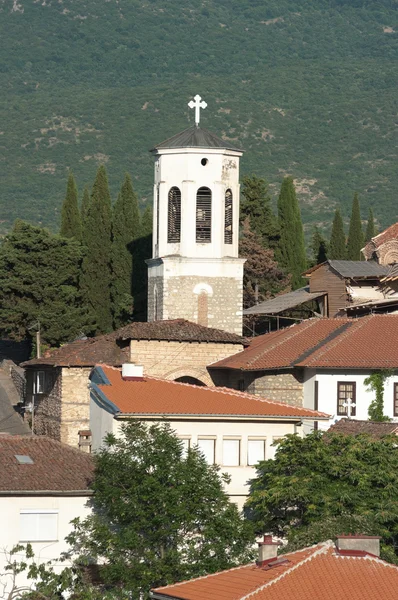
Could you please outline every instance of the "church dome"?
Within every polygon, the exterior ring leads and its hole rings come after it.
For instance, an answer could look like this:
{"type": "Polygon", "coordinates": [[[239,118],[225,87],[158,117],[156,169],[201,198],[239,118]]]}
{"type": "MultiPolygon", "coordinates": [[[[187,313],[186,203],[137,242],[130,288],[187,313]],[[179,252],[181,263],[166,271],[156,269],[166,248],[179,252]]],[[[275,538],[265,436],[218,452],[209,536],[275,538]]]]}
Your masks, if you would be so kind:
{"type": "Polygon", "coordinates": [[[195,125],[179,133],[155,146],[151,151],[152,152],[162,149],[185,148],[218,149],[217,148],[235,151],[238,152],[243,152],[243,150],[234,146],[227,141],[217,136],[208,130],[195,125]]]}

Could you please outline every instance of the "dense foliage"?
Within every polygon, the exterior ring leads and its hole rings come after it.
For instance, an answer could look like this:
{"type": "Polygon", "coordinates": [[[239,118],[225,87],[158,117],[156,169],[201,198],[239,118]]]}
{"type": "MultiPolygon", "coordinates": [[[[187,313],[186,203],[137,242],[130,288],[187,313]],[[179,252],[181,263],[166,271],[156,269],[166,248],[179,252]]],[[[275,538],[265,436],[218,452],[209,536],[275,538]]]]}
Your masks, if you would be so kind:
{"type": "Polygon", "coordinates": [[[373,212],[371,208],[370,207],[369,212],[368,219],[365,234],[365,243],[369,242],[376,234],[376,230],[375,225],[373,212]]]}
{"type": "Polygon", "coordinates": [[[73,532],[68,539],[76,556],[73,567],[66,569],[61,578],[48,572],[43,585],[36,585],[41,598],[65,598],[62,594],[69,586],[74,590],[76,600],[93,600],[101,597],[118,599],[148,598],[151,588],[203,575],[235,566],[252,559],[253,527],[241,517],[235,504],[230,501],[224,490],[224,482],[229,478],[220,474],[218,466],[208,465],[205,459],[195,447],[185,454],[181,442],[167,424],[146,425],[138,422],[123,424],[121,438],[108,435],[103,446],[95,456],[96,469],[93,485],[92,514],[82,521],[75,519],[73,532]],[[88,584],[84,565],[99,565],[89,570],[97,576],[88,584]]]}
{"type": "Polygon", "coordinates": [[[253,175],[243,177],[242,182],[240,204],[240,217],[242,224],[246,219],[250,219],[250,229],[257,235],[262,246],[274,248],[279,243],[279,230],[276,217],[273,212],[267,182],[263,179],[253,175]]]}
{"type": "Polygon", "coordinates": [[[283,269],[291,275],[291,282],[293,288],[301,287],[305,282],[302,275],[306,268],[307,264],[304,240],[304,236],[300,210],[292,177],[286,177],[283,181],[278,199],[278,219],[280,234],[280,238],[278,246],[277,255],[278,261],[283,269]]]}
{"type": "Polygon", "coordinates": [[[12,231],[0,246],[0,331],[2,335],[8,335],[15,339],[20,340],[29,337],[30,328],[39,322],[41,328],[43,341],[53,346],[73,339],[81,332],[89,333],[92,329],[92,324],[88,316],[79,288],[79,275],[82,258],[82,249],[79,242],[54,235],[42,228],[32,226],[22,221],[17,221],[12,231]]]}
{"type": "Polygon", "coordinates": [[[341,533],[357,533],[382,536],[382,557],[398,564],[398,483],[398,450],[396,444],[396,436],[387,436],[378,440],[366,435],[356,436],[314,433],[302,438],[295,436],[288,436],[279,443],[275,459],[262,462],[257,468],[257,478],[252,480],[250,496],[246,504],[247,516],[253,521],[258,532],[269,532],[287,538],[290,549],[303,547],[332,538],[341,533]]]}
{"type": "Polygon", "coordinates": [[[352,205],[352,210],[347,241],[347,247],[346,256],[348,260],[357,261],[362,259],[361,249],[364,244],[364,237],[362,227],[358,194],[355,193],[352,205]]]}
{"type": "Polygon", "coordinates": [[[345,237],[343,220],[339,209],[336,209],[333,221],[331,234],[329,248],[329,258],[333,260],[346,260],[346,239],[345,237]]]}
{"type": "Polygon", "coordinates": [[[369,406],[368,411],[369,419],[373,421],[388,421],[390,420],[388,416],[384,415],[384,393],[386,380],[392,375],[392,371],[386,369],[384,370],[375,371],[364,380],[364,384],[369,387],[369,390],[374,392],[375,396],[369,406]]]}
{"type": "Polygon", "coordinates": [[[58,229],[67,168],[72,168],[78,181],[92,181],[97,165],[105,162],[111,175],[110,188],[115,198],[125,170],[135,170],[134,187],[144,203],[152,197],[153,168],[148,149],[194,122],[186,102],[199,91],[208,104],[200,123],[243,146],[242,174],[254,173],[268,179],[274,202],[284,173],[295,175],[304,223],[315,222],[322,228],[329,228],[336,202],[341,204],[344,221],[348,221],[352,191],[358,189],[365,214],[372,205],[382,228],[396,217],[397,172],[394,121],[396,115],[397,61],[396,6],[394,0],[266,0],[210,0],[204,4],[188,0],[183,5],[177,0],[99,2],[95,0],[71,0],[39,2],[28,0],[5,0],[1,3],[0,33],[3,43],[0,49],[2,176],[0,218],[2,231],[9,231],[17,217],[58,229]]]}
{"type": "Polygon", "coordinates": [[[66,195],[62,208],[61,219],[60,235],[64,237],[71,238],[81,241],[82,233],[82,226],[81,217],[79,209],[78,194],[76,183],[72,171],[69,172],[66,195]]]}

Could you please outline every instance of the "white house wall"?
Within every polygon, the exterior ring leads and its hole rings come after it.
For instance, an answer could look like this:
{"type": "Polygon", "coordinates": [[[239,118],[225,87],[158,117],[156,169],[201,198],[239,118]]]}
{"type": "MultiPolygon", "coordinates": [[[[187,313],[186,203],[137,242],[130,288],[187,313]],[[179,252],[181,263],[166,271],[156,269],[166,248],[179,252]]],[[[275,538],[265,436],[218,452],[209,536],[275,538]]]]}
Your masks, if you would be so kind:
{"type": "MultiPolygon", "coordinates": [[[[304,407],[314,409],[314,399],[315,381],[318,381],[318,410],[326,413],[332,415],[331,421],[319,421],[319,429],[327,429],[337,420],[344,417],[337,415],[337,382],[356,382],[356,414],[354,418],[360,420],[369,420],[368,409],[375,396],[374,392],[368,390],[368,386],[364,385],[364,380],[370,375],[372,371],[355,370],[342,372],[337,370],[317,371],[314,369],[306,369],[304,379],[304,407]]],[[[398,417],[394,417],[394,404],[393,400],[394,388],[394,383],[398,383],[398,374],[393,375],[385,381],[384,402],[384,414],[393,419],[398,421],[398,417]]],[[[304,427],[304,433],[311,431],[313,427],[312,422],[305,422],[304,427]]]]}
{"type": "MultiPolygon", "coordinates": [[[[59,571],[66,567],[66,563],[60,563],[58,559],[62,553],[68,549],[68,545],[65,541],[65,537],[71,533],[72,529],[71,521],[77,517],[84,518],[89,514],[90,509],[87,505],[88,497],[37,496],[9,496],[0,498],[0,512],[1,516],[0,539],[0,573],[4,573],[4,568],[7,563],[7,553],[16,545],[20,543],[26,544],[24,532],[21,526],[21,511],[43,511],[48,510],[57,511],[57,541],[31,542],[37,562],[47,562],[55,559],[54,567],[59,571]]],[[[22,572],[17,579],[18,585],[28,585],[29,582],[22,572]]],[[[1,575],[1,584],[8,584],[6,589],[10,590],[9,576],[1,575]]],[[[16,558],[24,558],[23,552],[16,558]]]]}

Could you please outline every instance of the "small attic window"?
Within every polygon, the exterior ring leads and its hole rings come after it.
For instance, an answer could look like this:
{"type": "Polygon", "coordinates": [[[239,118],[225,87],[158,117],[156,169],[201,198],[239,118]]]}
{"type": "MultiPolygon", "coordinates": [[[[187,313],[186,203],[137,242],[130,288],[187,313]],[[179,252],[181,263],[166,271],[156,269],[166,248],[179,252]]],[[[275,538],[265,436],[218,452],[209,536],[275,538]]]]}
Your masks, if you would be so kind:
{"type": "Polygon", "coordinates": [[[16,459],[19,464],[34,464],[34,461],[27,455],[14,455],[16,459]]]}

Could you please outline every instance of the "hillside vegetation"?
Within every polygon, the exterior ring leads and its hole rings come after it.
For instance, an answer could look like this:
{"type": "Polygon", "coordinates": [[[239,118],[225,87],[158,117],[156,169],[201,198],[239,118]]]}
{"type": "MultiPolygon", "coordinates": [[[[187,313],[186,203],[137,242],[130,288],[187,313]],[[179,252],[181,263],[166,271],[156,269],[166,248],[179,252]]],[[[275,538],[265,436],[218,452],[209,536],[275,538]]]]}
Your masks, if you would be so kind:
{"type": "Polygon", "coordinates": [[[106,164],[114,200],[126,170],[132,173],[135,189],[143,202],[151,202],[152,178],[152,158],[147,149],[191,124],[194,118],[186,103],[199,92],[209,105],[202,115],[202,125],[245,148],[241,174],[253,172],[268,179],[275,198],[285,173],[295,178],[305,224],[316,222],[328,230],[336,204],[341,204],[344,220],[348,218],[354,191],[358,191],[364,218],[372,205],[380,227],[398,219],[396,190],[398,186],[396,131],[397,117],[398,2],[394,0],[181,0],[0,0],[0,122],[1,167],[0,232],[8,231],[17,216],[55,229],[59,226],[60,208],[65,192],[68,167],[73,169],[81,194],[83,186],[92,183],[98,163],[106,164]]]}

